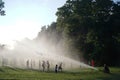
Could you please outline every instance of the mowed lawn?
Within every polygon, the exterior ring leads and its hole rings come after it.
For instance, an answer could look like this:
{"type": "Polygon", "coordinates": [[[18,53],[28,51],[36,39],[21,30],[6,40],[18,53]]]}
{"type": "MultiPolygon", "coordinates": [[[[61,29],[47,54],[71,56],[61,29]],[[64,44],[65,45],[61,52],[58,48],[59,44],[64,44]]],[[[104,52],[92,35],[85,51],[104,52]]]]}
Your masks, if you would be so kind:
{"type": "MultiPolygon", "coordinates": [[[[88,69],[78,69],[65,71],[56,73],[53,71],[49,72],[45,72],[34,70],[28,70],[22,69],[12,68],[4,67],[0,67],[0,80],[120,80],[120,68],[110,68],[111,72],[111,74],[107,74],[102,72],[103,71],[98,70],[99,71],[88,69]]],[[[98,68],[100,69],[102,70],[102,68],[98,68]]]]}

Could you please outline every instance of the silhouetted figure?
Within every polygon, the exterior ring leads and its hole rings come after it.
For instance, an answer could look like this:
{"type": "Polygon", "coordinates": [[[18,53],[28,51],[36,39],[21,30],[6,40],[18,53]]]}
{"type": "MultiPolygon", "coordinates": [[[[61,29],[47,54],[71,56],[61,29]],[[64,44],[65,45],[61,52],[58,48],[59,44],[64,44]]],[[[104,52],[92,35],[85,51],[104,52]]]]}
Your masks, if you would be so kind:
{"type": "Polygon", "coordinates": [[[43,71],[45,71],[45,61],[43,61],[42,64],[43,71]]]}
{"type": "Polygon", "coordinates": [[[56,74],[58,71],[58,65],[56,63],[55,70],[56,74]]]}
{"type": "Polygon", "coordinates": [[[105,64],[104,65],[104,72],[106,73],[110,73],[109,67],[105,64]]]}
{"type": "Polygon", "coordinates": [[[29,61],[28,59],[26,63],[27,67],[28,69],[29,67],[29,61]]]}
{"type": "Polygon", "coordinates": [[[47,70],[48,72],[50,68],[50,64],[48,60],[47,62],[47,70]]]}
{"type": "Polygon", "coordinates": [[[59,71],[62,71],[62,64],[61,62],[58,68],[59,71]]]}

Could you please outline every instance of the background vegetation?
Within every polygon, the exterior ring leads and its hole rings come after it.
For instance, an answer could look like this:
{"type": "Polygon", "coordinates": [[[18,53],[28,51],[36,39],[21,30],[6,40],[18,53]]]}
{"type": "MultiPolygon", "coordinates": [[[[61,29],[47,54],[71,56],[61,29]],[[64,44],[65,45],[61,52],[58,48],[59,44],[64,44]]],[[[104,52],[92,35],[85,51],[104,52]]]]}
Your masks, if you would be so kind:
{"type": "MultiPolygon", "coordinates": [[[[56,12],[57,17],[57,21],[48,26],[43,26],[41,30],[38,35],[37,39],[38,39],[42,36],[44,36],[49,39],[49,41],[55,42],[56,44],[60,42],[65,49],[69,51],[69,53],[71,56],[78,55],[80,59],[81,60],[87,63],[93,59],[95,62],[97,66],[103,65],[105,63],[109,65],[110,66],[120,66],[120,2],[115,2],[112,0],[67,0],[65,4],[61,7],[57,9],[59,10],[56,12]]],[[[0,13],[1,15],[5,15],[5,11],[3,10],[4,6],[4,2],[3,2],[1,3],[0,4],[0,13]]],[[[3,47],[3,45],[0,46],[3,47]]]]}
{"type": "Polygon", "coordinates": [[[57,22],[53,22],[51,25],[47,26],[43,26],[41,31],[38,36],[39,37],[40,37],[44,34],[50,40],[56,42],[56,43],[62,40],[66,41],[61,44],[66,45],[67,45],[66,50],[69,50],[70,52],[69,54],[73,55],[75,54],[79,55],[80,60],[87,62],[93,59],[95,62],[97,66],[103,65],[105,63],[111,66],[119,66],[120,64],[120,21],[120,2],[115,2],[111,0],[67,0],[65,4],[61,7],[57,9],[59,10],[56,12],[57,18],[57,22]],[[83,58],[80,57],[82,56],[83,58]]]}

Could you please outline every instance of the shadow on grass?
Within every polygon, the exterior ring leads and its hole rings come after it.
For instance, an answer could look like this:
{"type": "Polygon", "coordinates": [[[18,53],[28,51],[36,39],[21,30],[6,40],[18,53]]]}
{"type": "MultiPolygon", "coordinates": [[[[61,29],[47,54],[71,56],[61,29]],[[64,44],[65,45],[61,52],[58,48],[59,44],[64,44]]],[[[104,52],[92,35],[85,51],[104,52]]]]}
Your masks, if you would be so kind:
{"type": "Polygon", "coordinates": [[[0,72],[6,72],[4,70],[0,68],[0,72]]]}
{"type": "MultiPolygon", "coordinates": [[[[108,77],[99,77],[98,80],[120,80],[120,73],[110,73],[108,77]]],[[[106,72],[105,74],[107,74],[106,72]]],[[[96,78],[96,80],[97,80],[97,79],[96,78]]]]}

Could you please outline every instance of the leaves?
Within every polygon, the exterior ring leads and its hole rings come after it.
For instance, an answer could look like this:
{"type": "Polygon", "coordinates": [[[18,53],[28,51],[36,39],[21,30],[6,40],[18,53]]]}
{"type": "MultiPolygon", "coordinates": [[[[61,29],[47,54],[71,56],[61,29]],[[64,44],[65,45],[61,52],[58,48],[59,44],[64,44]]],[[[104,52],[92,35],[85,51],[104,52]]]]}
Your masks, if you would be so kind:
{"type": "Polygon", "coordinates": [[[3,2],[1,3],[0,4],[0,15],[3,16],[5,15],[5,11],[3,10],[4,6],[4,2],[3,2]]]}
{"type": "Polygon", "coordinates": [[[67,0],[65,4],[61,7],[57,9],[59,10],[56,12],[57,17],[57,21],[56,23],[52,23],[48,28],[44,29],[44,27],[43,27],[41,32],[45,32],[46,36],[50,39],[56,43],[59,43],[59,41],[64,40],[64,42],[62,42],[62,45],[68,44],[66,48],[71,52],[68,53],[72,55],[77,54],[81,59],[81,55],[83,56],[85,60],[89,62],[90,60],[94,59],[97,66],[98,65],[102,65],[105,63],[109,65],[120,65],[119,63],[120,59],[119,60],[120,54],[119,55],[120,49],[120,23],[120,6],[119,2],[117,3],[115,3],[111,0],[67,0]]]}

